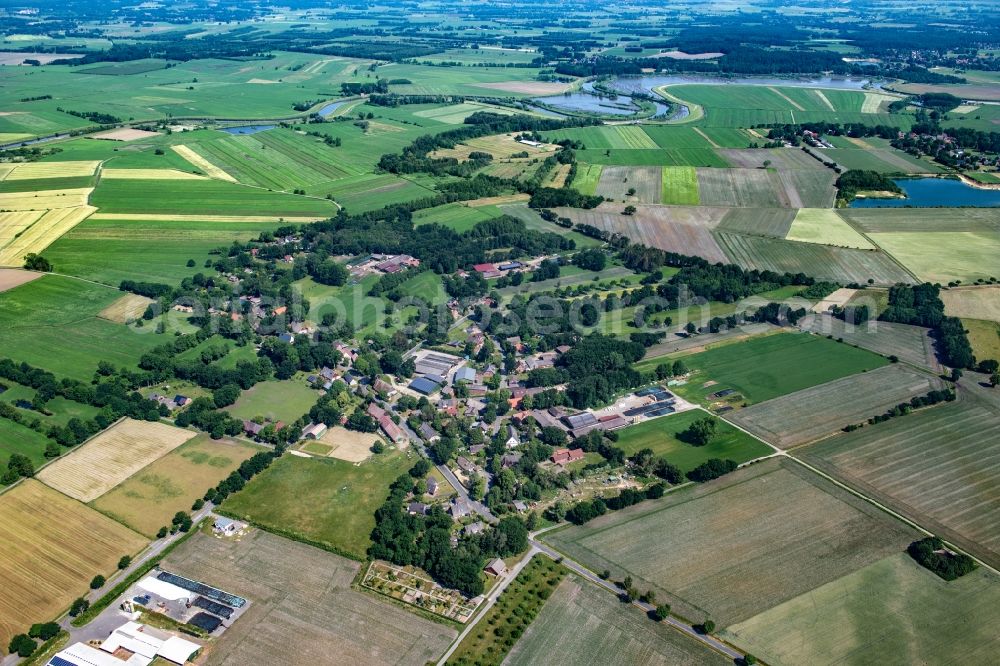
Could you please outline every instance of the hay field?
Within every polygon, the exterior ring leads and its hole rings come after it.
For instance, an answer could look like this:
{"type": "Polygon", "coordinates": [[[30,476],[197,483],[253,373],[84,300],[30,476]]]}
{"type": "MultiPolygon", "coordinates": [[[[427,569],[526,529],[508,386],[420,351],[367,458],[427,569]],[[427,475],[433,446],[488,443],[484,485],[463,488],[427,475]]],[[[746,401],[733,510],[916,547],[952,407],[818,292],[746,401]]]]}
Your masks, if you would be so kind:
{"type": "Polygon", "coordinates": [[[798,211],[786,237],[789,240],[816,243],[841,247],[871,250],[875,249],[874,245],[852,227],[832,209],[803,208],[798,211]]]}
{"type": "Polygon", "coordinates": [[[205,434],[201,434],[143,468],[91,503],[92,507],[152,539],[161,526],[168,525],[177,511],[189,511],[192,503],[238,467],[241,463],[262,448],[228,439],[212,440],[205,434]]]}
{"type": "Polygon", "coordinates": [[[1000,322],[1000,286],[984,286],[971,288],[949,289],[941,292],[941,298],[944,303],[946,315],[952,316],[1000,322]]]}
{"type": "Polygon", "coordinates": [[[701,200],[703,205],[754,208],[766,208],[789,207],[791,203],[785,193],[782,185],[774,172],[762,169],[743,169],[739,168],[725,169],[706,169],[702,168],[697,170],[697,175],[701,200]]]}
{"type": "Polygon", "coordinates": [[[563,580],[503,662],[507,666],[529,666],[538,664],[574,666],[589,663],[611,666],[628,666],[635,664],[669,666],[690,665],[711,665],[723,666],[732,662],[723,656],[666,624],[651,622],[637,607],[621,605],[610,593],[575,575],[570,575],[563,580]]]}
{"type": "Polygon", "coordinates": [[[730,420],[761,438],[781,448],[794,447],[837,432],[846,425],[860,423],[914,397],[945,386],[939,378],[896,364],[872,371],[846,377],[757,404],[735,412],[729,416],[730,420]]]}
{"type": "Polygon", "coordinates": [[[284,456],[248,483],[244,489],[228,498],[221,507],[230,514],[247,519],[258,525],[294,533],[336,552],[341,552],[358,559],[364,558],[370,543],[370,535],[375,526],[374,513],[388,495],[389,485],[413,465],[414,454],[391,451],[376,456],[359,465],[331,458],[308,458],[284,456]]]}
{"type": "MultiPolygon", "coordinates": [[[[930,335],[929,329],[903,324],[875,321],[862,326],[851,326],[826,314],[806,318],[799,324],[802,328],[824,336],[829,335],[836,339],[842,338],[847,344],[856,345],[885,356],[896,355],[901,361],[925,368],[933,372],[941,372],[941,367],[934,350],[934,342],[930,335]]],[[[864,297],[866,292],[862,291],[851,303],[856,305],[865,304],[857,297],[864,297]]],[[[867,304],[874,306],[874,299],[867,304]]]]}
{"type": "Polygon", "coordinates": [[[109,179],[159,180],[202,180],[206,177],[204,176],[173,169],[135,168],[137,169],[120,169],[106,168],[102,170],[102,178],[109,179]]]}
{"type": "Polygon", "coordinates": [[[0,592],[0,641],[5,647],[13,634],[25,632],[32,623],[49,621],[68,608],[73,599],[87,591],[89,581],[96,574],[110,574],[121,556],[135,554],[148,543],[145,538],[84,505],[64,496],[33,479],[28,479],[0,496],[0,592]]]}
{"type": "Polygon", "coordinates": [[[917,532],[790,460],[772,459],[736,471],[716,481],[679,490],[655,502],[647,502],[597,518],[583,526],[573,526],[546,534],[543,539],[596,572],[608,568],[616,581],[630,574],[639,590],[654,589],[660,602],[670,602],[677,613],[696,622],[710,616],[721,628],[737,623],[906,548],[917,532]]]}
{"type": "Polygon", "coordinates": [[[362,433],[348,430],[339,426],[335,426],[328,429],[320,438],[321,442],[328,445],[332,448],[326,456],[354,463],[362,462],[372,456],[371,448],[379,439],[378,435],[371,433],[362,433]]]}
{"type": "Polygon", "coordinates": [[[712,262],[727,262],[726,256],[710,232],[726,213],[726,209],[701,206],[658,206],[638,205],[636,214],[629,216],[621,215],[623,205],[606,202],[591,210],[562,208],[557,209],[558,215],[570,218],[576,223],[586,223],[606,231],[623,234],[631,240],[662,249],[702,257],[712,262]]]}
{"type": "Polygon", "coordinates": [[[606,166],[602,171],[595,193],[613,201],[627,201],[631,203],[658,204],[661,200],[662,180],[660,168],[656,167],[632,167],[606,166]],[[631,188],[636,192],[632,195],[626,194],[631,188]]]}
{"type": "Polygon", "coordinates": [[[1000,532],[995,528],[1000,520],[1000,504],[995,490],[1000,486],[1000,416],[995,404],[988,403],[962,390],[958,401],[841,435],[802,449],[800,454],[804,459],[849,484],[871,495],[943,537],[951,540],[994,566],[1000,565],[1000,532]]]}
{"type": "Polygon", "coordinates": [[[961,319],[965,328],[974,353],[979,360],[988,359],[1000,360],[1000,323],[975,319],[961,319]]]}
{"type": "Polygon", "coordinates": [[[664,204],[699,206],[700,196],[696,169],[690,167],[662,167],[662,192],[661,199],[664,204]]]}
{"type": "Polygon", "coordinates": [[[872,240],[915,274],[923,281],[945,283],[955,280],[970,282],[980,279],[1000,278],[1000,266],[997,261],[1000,251],[1000,234],[993,232],[903,232],[899,233],[874,233],[868,235],[872,240]]]}
{"type": "Polygon", "coordinates": [[[37,478],[51,487],[69,496],[84,502],[89,502],[101,496],[138,471],[195,436],[194,432],[155,422],[138,421],[126,418],[101,433],[70,453],[60,458],[39,472],[37,478]]]}
{"type": "Polygon", "coordinates": [[[68,161],[66,162],[32,162],[20,164],[10,173],[4,179],[8,181],[19,180],[26,180],[88,176],[94,175],[100,163],[99,161],[68,161]]]}
{"type": "Polygon", "coordinates": [[[155,302],[153,299],[135,294],[128,294],[121,297],[102,310],[97,316],[104,319],[118,323],[126,323],[134,320],[142,316],[148,306],[155,302]]]}
{"type": "Polygon", "coordinates": [[[730,261],[746,268],[796,273],[803,272],[819,279],[847,283],[853,282],[865,283],[870,279],[881,285],[891,285],[899,282],[913,284],[916,279],[883,252],[844,248],[780,239],[735,234],[720,230],[714,236],[730,261]]]}
{"type": "Polygon", "coordinates": [[[174,145],[170,148],[187,161],[210,177],[234,183],[238,181],[235,178],[220,168],[208,161],[189,147],[184,145],[174,145]]]}
{"type": "Polygon", "coordinates": [[[209,666],[239,666],[252,663],[278,663],[290,666],[312,666],[319,663],[349,666],[380,666],[386,664],[424,664],[437,659],[458,633],[451,627],[430,621],[374,595],[352,589],[351,583],[359,569],[359,564],[324,551],[257,530],[242,539],[215,539],[200,532],[168,556],[163,565],[166,570],[202,581],[253,601],[246,611],[215,643],[204,659],[209,666]],[[289,636],[295,636],[295,649],[290,649],[289,636]]]}
{"type": "Polygon", "coordinates": [[[4,244],[0,244],[0,265],[18,266],[23,264],[25,256],[29,253],[40,253],[66,233],[72,229],[97,210],[95,207],[85,205],[77,207],[54,209],[44,213],[28,227],[19,232],[17,236],[4,244]]]}
{"type": "Polygon", "coordinates": [[[21,285],[32,281],[41,277],[41,273],[30,272],[18,269],[6,269],[0,268],[0,292],[15,288],[21,285]]]}
{"type": "Polygon", "coordinates": [[[0,193],[0,209],[8,211],[16,211],[25,210],[29,211],[86,206],[93,188],[87,187],[85,188],[76,188],[45,190],[30,192],[16,192],[0,193]]]}
{"type": "Polygon", "coordinates": [[[720,637],[774,665],[823,664],[906,666],[910,664],[992,664],[1000,647],[1000,636],[995,629],[1000,623],[1000,578],[982,568],[952,582],[943,581],[911,560],[906,554],[899,553],[797,597],[723,631],[720,637]]]}

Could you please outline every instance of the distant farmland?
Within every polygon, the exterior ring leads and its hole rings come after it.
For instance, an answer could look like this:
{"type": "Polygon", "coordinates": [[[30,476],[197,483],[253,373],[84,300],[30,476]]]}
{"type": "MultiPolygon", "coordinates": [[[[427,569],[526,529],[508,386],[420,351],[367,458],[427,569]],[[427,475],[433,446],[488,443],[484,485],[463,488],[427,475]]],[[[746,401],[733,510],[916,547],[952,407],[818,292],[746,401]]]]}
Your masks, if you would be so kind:
{"type": "Polygon", "coordinates": [[[732,661],[666,624],[652,622],[637,608],[620,604],[610,593],[572,574],[563,581],[504,661],[507,666],[529,666],[538,664],[574,666],[585,663],[599,664],[608,666],[697,664],[724,666],[732,661]]]}
{"type": "Polygon", "coordinates": [[[996,528],[1000,515],[1000,504],[996,500],[996,489],[1000,484],[1000,419],[996,407],[963,390],[957,402],[912,414],[818,443],[801,451],[802,458],[878,499],[922,525],[951,540],[995,566],[1000,564],[1000,533],[996,528]]]}
{"type": "Polygon", "coordinates": [[[546,534],[543,539],[596,572],[608,568],[616,581],[630,574],[638,590],[654,589],[660,602],[670,602],[677,613],[696,622],[711,617],[721,628],[740,621],[904,549],[916,532],[790,460],[773,459],[749,466],[711,483],[681,489],[653,502],[647,502],[597,518],[582,526],[571,526],[546,534]]]}
{"type": "Polygon", "coordinates": [[[944,386],[944,382],[935,377],[898,365],[890,365],[866,373],[856,374],[760,403],[734,413],[729,417],[739,425],[776,446],[786,448],[805,443],[835,432],[847,425],[860,423],[916,396],[944,386]]]}
{"type": "MultiPolygon", "coordinates": [[[[850,345],[856,345],[885,356],[895,355],[902,361],[926,368],[934,372],[940,372],[941,366],[936,356],[933,340],[928,329],[910,325],[878,321],[862,326],[849,326],[842,321],[827,315],[808,316],[800,326],[817,334],[843,340],[850,345]]],[[[863,290],[859,295],[863,297],[867,294],[863,290]]]]}

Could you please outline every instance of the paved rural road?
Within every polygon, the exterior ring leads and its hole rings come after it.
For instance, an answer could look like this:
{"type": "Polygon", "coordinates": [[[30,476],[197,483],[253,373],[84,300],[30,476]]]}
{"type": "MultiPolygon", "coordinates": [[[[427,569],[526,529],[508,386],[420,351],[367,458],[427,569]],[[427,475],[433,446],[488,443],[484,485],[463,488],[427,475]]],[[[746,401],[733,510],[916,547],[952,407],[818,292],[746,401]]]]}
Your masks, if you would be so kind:
{"type": "Polygon", "coordinates": [[[498,519],[485,505],[477,501],[471,500],[466,489],[449,468],[445,465],[436,465],[438,470],[454,488],[460,497],[468,502],[475,512],[479,514],[483,519],[492,524],[498,523],[498,519]]]}
{"type": "Polygon", "coordinates": [[[484,617],[500,595],[518,575],[521,571],[540,550],[533,544],[529,551],[514,568],[509,571],[507,576],[489,593],[475,616],[454,641],[437,663],[437,666],[443,666],[468,634],[472,631],[480,620],[484,617]]]}
{"type": "MultiPolygon", "coordinates": [[[[556,560],[561,560],[562,564],[576,573],[612,593],[617,597],[621,594],[622,590],[613,583],[602,579],[585,567],[548,546],[536,540],[533,534],[530,540],[532,548],[530,554],[541,552],[556,560]]],[[[664,622],[715,650],[735,660],[741,660],[745,655],[741,652],[709,635],[700,634],[690,625],[670,616],[664,622]]],[[[648,613],[656,609],[654,605],[636,600],[631,603],[648,613]]]]}

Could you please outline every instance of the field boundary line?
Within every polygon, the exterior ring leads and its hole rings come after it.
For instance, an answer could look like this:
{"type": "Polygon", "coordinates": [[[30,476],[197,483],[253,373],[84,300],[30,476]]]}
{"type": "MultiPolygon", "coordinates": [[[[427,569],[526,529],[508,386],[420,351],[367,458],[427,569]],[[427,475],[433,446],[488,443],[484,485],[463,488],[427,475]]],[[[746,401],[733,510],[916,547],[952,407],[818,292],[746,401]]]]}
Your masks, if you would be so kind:
{"type": "Polygon", "coordinates": [[[840,218],[845,222],[856,232],[875,247],[877,252],[881,252],[904,271],[908,275],[912,277],[916,282],[916,284],[921,284],[925,282],[903,264],[892,254],[869,236],[869,234],[856,226],[851,220],[835,210],[840,218]]]}
{"type": "MultiPolygon", "coordinates": [[[[913,520],[899,513],[876,500],[869,497],[852,487],[810,464],[786,452],[778,454],[795,462],[832,483],[889,515],[928,536],[936,536],[933,532],[928,530],[913,520]]],[[[971,554],[949,542],[944,540],[949,547],[970,556],[978,564],[996,575],[1000,575],[1000,571],[971,554]]]]}

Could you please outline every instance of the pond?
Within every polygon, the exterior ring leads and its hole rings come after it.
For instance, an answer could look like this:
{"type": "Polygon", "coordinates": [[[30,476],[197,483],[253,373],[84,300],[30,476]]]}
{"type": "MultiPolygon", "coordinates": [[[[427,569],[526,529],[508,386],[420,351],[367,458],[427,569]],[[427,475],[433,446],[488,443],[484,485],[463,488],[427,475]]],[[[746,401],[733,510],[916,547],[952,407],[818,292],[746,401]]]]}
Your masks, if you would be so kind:
{"type": "Polygon", "coordinates": [[[931,178],[894,179],[907,196],[905,199],[891,199],[857,198],[849,205],[853,208],[909,207],[1000,207],[1000,190],[975,188],[957,179],[931,178]]]}
{"type": "Polygon", "coordinates": [[[317,111],[318,116],[325,117],[332,113],[345,104],[354,100],[346,99],[328,103],[317,111]]]}
{"type": "Polygon", "coordinates": [[[248,135],[269,130],[274,129],[275,125],[247,125],[249,126],[244,126],[221,128],[221,131],[235,135],[248,135]]]}

